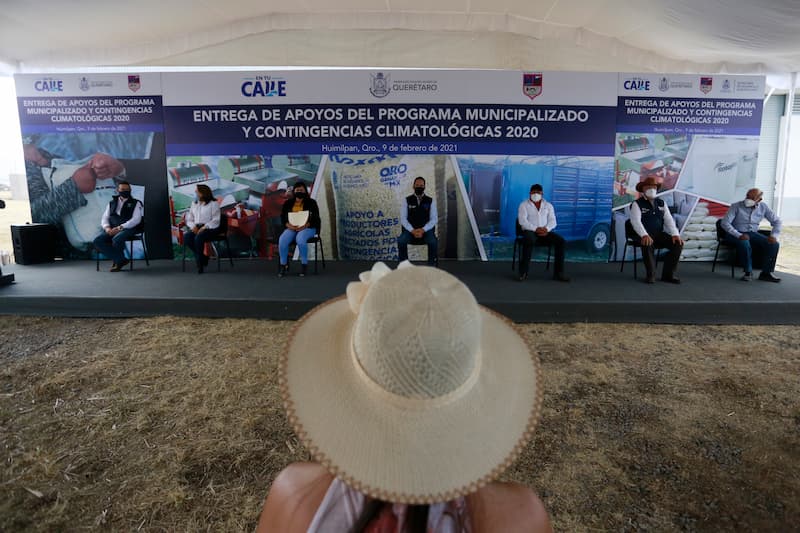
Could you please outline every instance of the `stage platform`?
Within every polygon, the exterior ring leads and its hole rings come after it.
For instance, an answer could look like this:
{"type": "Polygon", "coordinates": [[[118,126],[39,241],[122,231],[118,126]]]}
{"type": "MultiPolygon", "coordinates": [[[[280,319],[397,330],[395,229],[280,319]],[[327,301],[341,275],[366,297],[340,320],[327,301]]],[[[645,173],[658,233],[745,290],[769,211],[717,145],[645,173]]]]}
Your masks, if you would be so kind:
{"type": "MultiPolygon", "coordinates": [[[[277,279],[275,261],[237,259],[233,268],[226,259],[219,273],[213,261],[205,274],[198,275],[193,264],[187,262],[187,271],[182,273],[180,261],[165,260],[151,261],[149,267],[137,260],[134,271],[108,272],[109,262],[101,263],[102,271],[96,272],[94,262],[78,261],[31,265],[5,265],[2,273],[15,275],[15,283],[0,288],[0,314],[88,317],[119,317],[165,315],[214,317],[252,317],[293,320],[328,298],[343,294],[348,282],[356,280],[359,272],[370,269],[371,263],[328,261],[326,270],[298,278],[299,264],[293,262],[291,275],[277,279]]],[[[619,263],[601,264],[567,263],[567,273],[573,278],[571,283],[554,282],[542,263],[533,263],[527,282],[517,282],[508,262],[451,262],[439,265],[468,285],[480,303],[498,311],[518,322],[605,322],[699,324],[800,324],[800,277],[778,272],[783,281],[777,284],[758,281],[746,282],[731,278],[729,265],[722,265],[712,274],[710,263],[682,263],[680,269],[683,284],[677,286],[660,282],[650,286],[641,282],[644,269],[639,265],[640,281],[634,281],[631,264],[625,264],[625,272],[619,273],[619,263]]]]}

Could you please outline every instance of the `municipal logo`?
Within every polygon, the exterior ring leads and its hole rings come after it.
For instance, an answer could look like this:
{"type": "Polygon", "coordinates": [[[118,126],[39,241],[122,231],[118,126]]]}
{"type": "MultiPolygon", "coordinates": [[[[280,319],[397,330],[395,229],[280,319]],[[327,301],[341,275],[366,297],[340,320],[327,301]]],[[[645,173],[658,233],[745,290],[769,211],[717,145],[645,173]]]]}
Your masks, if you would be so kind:
{"type": "Polygon", "coordinates": [[[80,78],[79,87],[82,91],[87,91],[90,89],[90,85],[89,80],[85,77],[80,78]]]}
{"type": "Polygon", "coordinates": [[[375,75],[371,75],[371,82],[370,93],[377,98],[382,98],[386,96],[391,92],[390,83],[390,76],[380,72],[375,75]]]}
{"type": "Polygon", "coordinates": [[[731,91],[731,84],[729,79],[724,79],[722,85],[721,92],[726,93],[730,93],[731,91]]]}
{"type": "Polygon", "coordinates": [[[623,83],[623,89],[630,91],[650,91],[651,87],[650,84],[650,80],[637,77],[626,79],[623,83]]]}
{"type": "Polygon", "coordinates": [[[540,73],[523,73],[522,89],[524,94],[532,100],[543,93],[543,74],[539,72],[540,73]]]}
{"type": "Polygon", "coordinates": [[[668,91],[669,87],[670,87],[669,83],[669,79],[666,77],[662,77],[659,81],[659,91],[664,92],[668,91]]]}
{"type": "Polygon", "coordinates": [[[34,81],[34,89],[38,92],[63,92],[63,80],[56,79],[52,78],[45,78],[34,81]]]}
{"type": "Polygon", "coordinates": [[[128,86],[130,90],[134,92],[138,91],[141,87],[140,75],[128,75],[128,86]]]}
{"type": "Polygon", "coordinates": [[[700,89],[703,93],[708,94],[712,89],[713,81],[713,77],[700,77],[700,89]]]}

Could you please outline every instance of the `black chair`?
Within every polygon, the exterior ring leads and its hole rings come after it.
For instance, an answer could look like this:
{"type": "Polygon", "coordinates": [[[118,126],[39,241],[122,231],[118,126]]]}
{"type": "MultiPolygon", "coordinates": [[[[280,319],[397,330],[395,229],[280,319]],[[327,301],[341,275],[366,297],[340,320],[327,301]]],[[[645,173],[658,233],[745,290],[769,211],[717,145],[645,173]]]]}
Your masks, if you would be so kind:
{"type": "MultiPolygon", "coordinates": [[[[134,261],[134,241],[141,241],[146,264],[149,268],[149,258],[147,250],[146,240],[144,230],[142,229],[140,231],[132,235],[126,239],[126,242],[130,243],[129,248],[129,270],[133,271],[134,261]]],[[[100,252],[95,249],[96,263],[96,271],[100,271],[100,252]]],[[[144,222],[142,222],[142,228],[144,227],[144,222]]]]}
{"type": "MultiPolygon", "coordinates": [[[[231,251],[230,243],[228,237],[228,216],[224,213],[220,213],[220,225],[215,234],[210,238],[208,242],[215,243],[220,243],[224,242],[226,246],[226,250],[228,255],[231,267],[234,267],[233,257],[231,251]]],[[[186,243],[184,239],[183,246],[182,269],[185,273],[186,249],[186,243]]],[[[221,254],[219,250],[217,250],[217,260],[218,272],[221,272],[221,254]]]]}
{"type": "MultiPolygon", "coordinates": [[[[517,220],[516,227],[516,235],[513,247],[511,268],[514,272],[518,255],[521,261],[525,237],[522,228],[517,220]]],[[[548,251],[546,265],[546,270],[549,270],[552,252],[552,244],[548,243],[547,244],[548,251]]],[[[544,246],[544,244],[537,244],[538,241],[534,241],[534,253],[537,246],[544,246]]]]}
{"type": "MultiPolygon", "coordinates": [[[[728,234],[721,225],[722,218],[716,221],[716,232],[717,246],[712,264],[712,273],[715,272],[716,265],[718,258],[720,247],[724,246],[733,249],[733,256],[731,260],[731,277],[735,278],[735,267],[738,263],[738,252],[736,246],[726,241],[724,237],[728,234]]],[[[772,234],[770,230],[759,230],[758,232],[768,237],[772,234]]],[[[754,268],[755,266],[755,260],[754,262],[754,268]]]]}
{"type": "MultiPolygon", "coordinates": [[[[627,246],[631,246],[633,249],[634,279],[637,279],[637,254],[636,250],[642,248],[641,239],[639,235],[634,231],[630,220],[625,220],[625,227],[626,239],[624,244],[620,270],[620,272],[623,272],[627,250],[627,246]]],[[[655,256],[655,267],[657,268],[659,257],[657,250],[662,248],[658,248],[654,254],[655,256]]]]}
{"type": "MultiPolygon", "coordinates": [[[[317,234],[306,242],[310,245],[314,244],[314,274],[318,274],[318,262],[321,256],[323,269],[325,269],[326,265],[324,255],[324,248],[321,239],[321,235],[319,230],[317,230],[317,234]]],[[[289,255],[293,255],[297,244],[295,240],[290,244],[289,255]]],[[[278,270],[280,270],[280,256],[278,252],[276,255],[278,266],[278,270]]],[[[279,237],[279,233],[275,233],[278,237],[274,239],[274,244],[277,245],[279,237]]],[[[289,266],[291,262],[287,261],[287,269],[289,266]]]]}

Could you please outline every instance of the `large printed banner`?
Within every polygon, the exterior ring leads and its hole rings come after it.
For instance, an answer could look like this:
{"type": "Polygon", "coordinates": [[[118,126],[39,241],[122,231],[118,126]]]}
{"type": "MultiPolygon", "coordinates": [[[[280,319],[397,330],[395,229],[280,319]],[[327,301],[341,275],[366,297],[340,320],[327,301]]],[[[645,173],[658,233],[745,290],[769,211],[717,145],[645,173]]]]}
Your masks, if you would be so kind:
{"type": "MultiPolygon", "coordinates": [[[[540,182],[559,211],[559,231],[576,245],[569,258],[594,260],[609,240],[617,75],[556,72],[398,70],[386,71],[350,70],[277,71],[273,72],[175,73],[163,75],[167,149],[175,240],[178,245],[180,222],[192,198],[197,180],[208,181],[230,214],[237,204],[258,221],[246,225],[251,253],[270,255],[269,244],[280,231],[279,210],[290,188],[298,179],[311,183],[325,222],[322,237],[328,254],[341,259],[396,260],[401,207],[417,175],[427,179],[427,192],[438,204],[439,257],[509,259],[513,251],[517,206],[527,198],[530,185],[540,182]]],[[[412,256],[425,250],[412,248],[412,256]]]]}
{"type": "Polygon", "coordinates": [[[716,248],[716,225],[731,203],[744,199],[746,192],[755,185],[764,85],[764,77],[716,75],[712,76],[620,74],[615,153],[616,171],[613,203],[615,212],[613,217],[617,242],[624,242],[624,224],[628,217],[628,206],[640,196],[635,188],[637,183],[649,177],[655,177],[662,184],[659,195],[669,206],[685,241],[682,260],[707,260],[713,258],[716,248]]]}
{"type": "MultiPolygon", "coordinates": [[[[229,220],[231,247],[235,255],[272,257],[281,228],[280,213],[296,182],[305,182],[320,205],[322,220],[321,240],[328,259],[396,260],[401,208],[417,175],[426,178],[426,191],[437,203],[440,258],[511,259],[517,237],[516,218],[532,184],[539,183],[557,212],[557,232],[566,238],[568,261],[606,261],[611,248],[620,257],[629,204],[638,198],[637,182],[656,176],[687,241],[685,259],[706,259],[716,218],[754,184],[764,85],[763,77],[468,70],[295,69],[284,70],[118,74],[20,75],[17,84],[33,220],[58,224],[70,257],[88,257],[101,215],[119,178],[132,182],[135,196],[145,199],[149,252],[157,258],[181,251],[184,218],[200,183],[209,185],[229,220]]],[[[411,259],[425,259],[425,247],[410,247],[411,259]]]]}
{"type": "Polygon", "coordinates": [[[61,256],[76,258],[90,258],[94,253],[92,242],[101,232],[101,217],[116,191],[116,183],[122,179],[130,182],[134,197],[145,203],[145,231],[148,250],[152,257],[170,257],[169,237],[165,227],[167,215],[167,188],[164,179],[165,170],[161,83],[161,74],[112,74],[19,75],[15,77],[26,170],[33,222],[53,223],[59,230],[61,256]]]}

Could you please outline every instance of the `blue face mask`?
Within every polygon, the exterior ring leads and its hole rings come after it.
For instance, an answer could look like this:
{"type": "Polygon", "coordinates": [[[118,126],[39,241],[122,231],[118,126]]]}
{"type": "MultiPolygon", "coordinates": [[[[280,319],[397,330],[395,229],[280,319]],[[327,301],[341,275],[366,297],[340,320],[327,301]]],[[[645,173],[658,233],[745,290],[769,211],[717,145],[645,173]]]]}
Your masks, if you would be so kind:
{"type": "Polygon", "coordinates": [[[199,202],[201,201],[201,197],[199,193],[197,191],[195,194],[195,201],[199,202]]]}

